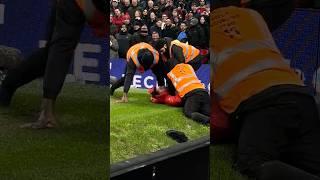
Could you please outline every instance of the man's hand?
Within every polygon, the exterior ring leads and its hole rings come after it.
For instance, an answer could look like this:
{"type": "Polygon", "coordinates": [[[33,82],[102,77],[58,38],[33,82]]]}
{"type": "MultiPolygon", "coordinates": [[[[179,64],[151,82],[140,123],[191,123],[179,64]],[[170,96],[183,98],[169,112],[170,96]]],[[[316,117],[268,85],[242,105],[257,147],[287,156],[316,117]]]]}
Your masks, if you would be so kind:
{"type": "Polygon", "coordinates": [[[127,93],[124,93],[121,99],[122,100],[118,100],[115,102],[120,103],[127,103],[128,101],[127,93]]]}

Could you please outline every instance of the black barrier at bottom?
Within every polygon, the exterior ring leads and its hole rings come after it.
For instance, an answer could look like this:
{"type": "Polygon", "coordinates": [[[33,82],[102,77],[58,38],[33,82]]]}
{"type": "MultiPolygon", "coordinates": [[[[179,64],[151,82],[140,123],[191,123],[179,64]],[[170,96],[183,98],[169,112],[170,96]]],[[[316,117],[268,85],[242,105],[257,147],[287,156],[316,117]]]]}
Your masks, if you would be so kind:
{"type": "Polygon", "coordinates": [[[208,136],[192,141],[183,143],[149,154],[140,156],[111,165],[111,180],[205,180],[209,179],[209,150],[210,140],[208,136]]]}

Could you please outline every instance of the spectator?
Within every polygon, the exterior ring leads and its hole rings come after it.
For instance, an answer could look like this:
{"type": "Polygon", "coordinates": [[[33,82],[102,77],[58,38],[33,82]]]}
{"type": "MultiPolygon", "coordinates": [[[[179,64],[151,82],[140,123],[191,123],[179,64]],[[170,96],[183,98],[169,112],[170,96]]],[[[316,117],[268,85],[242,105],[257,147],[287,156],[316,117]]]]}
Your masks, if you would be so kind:
{"type": "MultiPolygon", "coordinates": [[[[207,38],[205,37],[210,37],[209,24],[208,22],[207,24],[207,21],[206,16],[200,16],[199,26],[201,30],[201,32],[204,32],[202,40],[203,39],[207,38]]],[[[209,41],[206,41],[204,44],[204,46],[206,49],[209,48],[209,41]]]]}
{"type": "Polygon", "coordinates": [[[110,37],[110,59],[117,58],[118,58],[118,51],[119,47],[117,39],[112,35],[108,36],[110,37]]]}
{"type": "Polygon", "coordinates": [[[199,22],[197,18],[192,18],[190,21],[190,25],[187,32],[187,36],[189,44],[199,49],[200,49],[205,47],[205,43],[204,43],[206,38],[204,38],[203,34],[204,34],[203,30],[199,27],[198,22],[199,22]]]}
{"type": "Polygon", "coordinates": [[[126,54],[129,48],[130,38],[131,40],[131,34],[128,33],[128,27],[126,25],[122,25],[119,33],[117,35],[116,33],[116,38],[118,41],[119,46],[118,53],[119,58],[126,58],[126,54]]]}
{"type": "Polygon", "coordinates": [[[151,35],[158,36],[158,34],[160,38],[167,37],[185,42],[187,41],[197,48],[201,48],[208,47],[209,42],[208,38],[209,34],[208,30],[209,24],[207,19],[210,12],[210,4],[205,0],[198,0],[196,1],[186,0],[110,0],[111,7],[112,11],[110,15],[111,24],[110,27],[114,29],[116,26],[117,31],[114,30],[110,32],[117,32],[120,38],[120,34],[126,37],[131,34],[129,44],[134,44],[141,41],[146,42],[151,42],[146,39],[151,40],[151,35]],[[142,36],[143,32],[146,28],[149,34],[148,36],[142,36]],[[147,27],[141,31],[141,27],[144,23],[147,27]],[[122,32],[123,24],[125,25],[126,32],[122,32]],[[153,33],[155,31],[158,33],[153,33]]]}
{"type": "Polygon", "coordinates": [[[112,24],[116,25],[117,26],[117,30],[119,30],[122,24],[124,24],[124,20],[125,20],[123,16],[122,17],[121,12],[119,8],[118,8],[114,10],[115,17],[114,15],[112,19],[112,24]]]}
{"type": "Polygon", "coordinates": [[[148,15],[148,10],[146,9],[144,9],[142,13],[142,18],[143,22],[147,22],[149,18],[148,15]]]}
{"type": "Polygon", "coordinates": [[[110,12],[114,12],[114,10],[119,8],[119,5],[118,0],[113,0],[111,1],[110,12]]]}
{"type": "Polygon", "coordinates": [[[198,12],[198,8],[195,2],[194,1],[191,5],[191,11],[189,12],[192,12],[192,17],[197,17],[197,19],[200,15],[198,12]]]}
{"type": "Polygon", "coordinates": [[[148,28],[146,24],[143,24],[140,29],[140,31],[135,33],[131,38],[129,43],[130,45],[130,47],[138,43],[142,42],[149,43],[151,41],[151,37],[150,37],[148,32],[148,28]]]}
{"type": "Polygon", "coordinates": [[[163,23],[161,19],[159,17],[156,21],[156,24],[152,26],[151,26],[150,30],[151,32],[155,31],[159,33],[160,37],[164,37],[162,35],[162,25],[163,23]]]}
{"type": "Polygon", "coordinates": [[[153,11],[154,6],[154,2],[151,0],[149,0],[148,3],[148,7],[147,8],[149,12],[152,11],[153,11]]]}
{"type": "Polygon", "coordinates": [[[199,0],[199,4],[200,4],[198,8],[197,6],[197,14],[201,14],[200,15],[204,12],[206,12],[206,4],[205,0],[199,0]]]}
{"type": "Polygon", "coordinates": [[[153,11],[156,15],[157,17],[160,16],[159,7],[158,5],[154,5],[153,10],[150,11],[153,11]]]}
{"type": "Polygon", "coordinates": [[[172,23],[171,19],[168,18],[165,22],[165,24],[164,28],[162,32],[163,37],[168,37],[172,39],[176,39],[177,37],[178,31],[177,27],[173,24],[172,23]]]}
{"type": "Polygon", "coordinates": [[[147,21],[147,25],[149,29],[156,24],[157,18],[156,20],[156,16],[154,12],[150,12],[149,17],[147,21]]]}
{"type": "Polygon", "coordinates": [[[185,22],[181,22],[180,26],[180,30],[179,34],[177,38],[178,40],[184,43],[186,43],[188,40],[186,32],[187,26],[185,22]]]}
{"type": "Polygon", "coordinates": [[[142,14],[140,10],[136,10],[134,14],[134,19],[137,20],[142,20],[142,14]]]}
{"type": "Polygon", "coordinates": [[[138,7],[138,0],[132,0],[131,2],[131,6],[128,10],[130,17],[133,18],[135,17],[135,13],[138,9],[141,13],[142,9],[139,5],[138,7]]]}
{"type": "Polygon", "coordinates": [[[163,9],[161,9],[161,12],[168,15],[170,14],[171,16],[171,13],[173,10],[174,9],[173,2],[172,0],[168,0],[165,2],[167,2],[163,9]]]}
{"type": "Polygon", "coordinates": [[[178,13],[177,9],[174,9],[172,12],[172,18],[178,17],[178,13]]]}
{"type": "Polygon", "coordinates": [[[130,7],[130,0],[125,0],[123,1],[122,12],[126,14],[127,12],[128,14],[128,10],[130,7]]]}
{"type": "Polygon", "coordinates": [[[155,47],[157,42],[159,41],[160,37],[159,33],[157,31],[153,31],[152,34],[152,41],[151,39],[150,44],[154,47],[155,47]]]}
{"type": "Polygon", "coordinates": [[[132,35],[140,31],[141,25],[142,25],[142,21],[140,20],[135,20],[133,21],[132,22],[132,28],[129,29],[129,33],[132,35]]]}
{"type": "Polygon", "coordinates": [[[162,22],[166,22],[167,18],[168,20],[168,15],[165,13],[163,13],[162,16],[162,22]]]}
{"type": "Polygon", "coordinates": [[[165,8],[166,4],[166,0],[159,0],[158,6],[160,10],[160,11],[165,8]]]}

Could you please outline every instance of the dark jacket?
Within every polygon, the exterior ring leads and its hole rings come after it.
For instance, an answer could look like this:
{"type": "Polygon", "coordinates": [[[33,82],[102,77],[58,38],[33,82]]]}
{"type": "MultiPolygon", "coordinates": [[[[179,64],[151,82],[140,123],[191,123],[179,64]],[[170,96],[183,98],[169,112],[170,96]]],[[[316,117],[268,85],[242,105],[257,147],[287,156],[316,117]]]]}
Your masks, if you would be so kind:
{"type": "Polygon", "coordinates": [[[149,43],[152,39],[149,35],[147,36],[143,36],[138,33],[140,32],[136,32],[136,33],[132,35],[130,39],[129,44],[130,47],[138,43],[142,42],[149,43]]]}
{"type": "Polygon", "coordinates": [[[126,54],[129,48],[130,48],[129,45],[130,40],[132,35],[128,33],[121,32],[117,34],[116,33],[116,38],[118,41],[119,47],[118,52],[119,58],[126,58],[126,54]]]}
{"type": "Polygon", "coordinates": [[[197,48],[201,48],[205,46],[205,45],[204,41],[205,42],[207,38],[203,36],[204,32],[198,25],[197,25],[190,27],[187,31],[187,33],[188,43],[193,46],[197,48]]]}
{"type": "Polygon", "coordinates": [[[175,25],[174,27],[172,26],[169,27],[165,26],[165,27],[162,31],[162,37],[168,37],[172,39],[176,39],[178,35],[178,29],[175,25]]]}

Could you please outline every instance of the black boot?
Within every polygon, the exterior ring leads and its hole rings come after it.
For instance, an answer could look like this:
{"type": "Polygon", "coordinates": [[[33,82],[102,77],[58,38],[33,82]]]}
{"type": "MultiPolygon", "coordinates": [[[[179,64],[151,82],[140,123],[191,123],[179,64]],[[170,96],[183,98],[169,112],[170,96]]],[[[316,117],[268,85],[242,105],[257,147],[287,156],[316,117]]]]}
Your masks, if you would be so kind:
{"type": "Polygon", "coordinates": [[[195,121],[205,125],[209,125],[210,121],[210,117],[205,115],[198,112],[193,112],[191,115],[191,119],[193,119],[195,121]]]}

